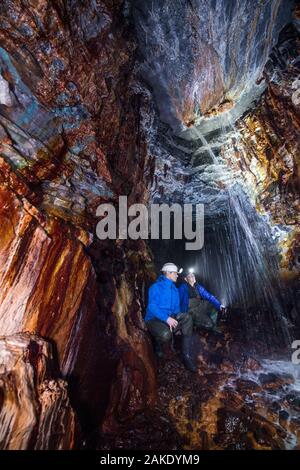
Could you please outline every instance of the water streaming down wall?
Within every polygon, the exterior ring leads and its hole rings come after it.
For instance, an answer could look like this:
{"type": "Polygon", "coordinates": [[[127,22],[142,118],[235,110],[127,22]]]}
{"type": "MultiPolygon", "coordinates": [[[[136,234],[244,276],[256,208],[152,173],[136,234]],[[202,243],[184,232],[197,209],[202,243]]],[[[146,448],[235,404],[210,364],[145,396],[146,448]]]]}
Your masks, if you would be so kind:
{"type": "MultiPolygon", "coordinates": [[[[204,202],[205,212],[205,237],[203,250],[195,251],[184,251],[184,242],[176,240],[169,240],[152,241],[152,246],[157,262],[157,268],[162,262],[173,260],[186,268],[193,267],[200,282],[219,298],[222,303],[231,307],[232,314],[229,321],[240,323],[244,336],[250,346],[255,346],[258,341],[268,346],[270,350],[275,346],[284,348],[291,345],[289,329],[288,313],[286,309],[286,293],[282,286],[279,274],[279,253],[274,232],[267,216],[260,215],[256,210],[240,179],[235,179],[233,175],[223,191],[222,202],[217,213],[210,210],[207,194],[202,200],[202,194],[195,194],[195,201],[204,202]]],[[[227,168],[220,156],[215,154],[210,144],[199,130],[195,128],[202,146],[209,155],[212,164],[217,169],[227,168]]],[[[224,133],[228,128],[228,123],[224,121],[224,133]]]]}
{"type": "MultiPolygon", "coordinates": [[[[283,288],[279,276],[279,254],[273,234],[267,218],[258,214],[240,183],[237,182],[226,187],[227,199],[227,207],[223,216],[205,219],[207,224],[204,248],[197,256],[196,269],[204,283],[208,284],[223,303],[239,309],[243,317],[242,321],[247,339],[252,343],[258,336],[271,347],[275,343],[282,346],[289,345],[291,341],[284,304],[283,288]]],[[[214,164],[218,165],[219,161],[205,138],[200,131],[196,130],[203,145],[207,150],[214,164]]]]}
{"type": "Polygon", "coordinates": [[[271,235],[271,231],[265,221],[258,216],[247,200],[245,195],[236,188],[236,194],[230,196],[228,203],[228,213],[223,222],[211,221],[206,230],[206,238],[204,247],[197,257],[196,269],[201,279],[220,299],[225,304],[230,306],[233,311],[238,311],[241,316],[240,320],[245,331],[245,335],[249,341],[257,339],[257,335],[271,346],[273,341],[283,346],[290,343],[284,309],[284,301],[281,284],[278,275],[278,269],[276,247],[271,235]]]}

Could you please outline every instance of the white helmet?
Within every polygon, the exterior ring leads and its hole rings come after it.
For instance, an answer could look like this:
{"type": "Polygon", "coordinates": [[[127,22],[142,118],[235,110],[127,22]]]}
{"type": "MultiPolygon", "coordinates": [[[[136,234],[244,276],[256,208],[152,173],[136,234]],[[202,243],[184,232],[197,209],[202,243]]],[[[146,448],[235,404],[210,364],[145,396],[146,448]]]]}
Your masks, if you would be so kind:
{"type": "Polygon", "coordinates": [[[183,271],[181,267],[178,271],[178,267],[173,263],[165,263],[162,268],[161,271],[164,272],[176,272],[180,274],[183,271]]]}

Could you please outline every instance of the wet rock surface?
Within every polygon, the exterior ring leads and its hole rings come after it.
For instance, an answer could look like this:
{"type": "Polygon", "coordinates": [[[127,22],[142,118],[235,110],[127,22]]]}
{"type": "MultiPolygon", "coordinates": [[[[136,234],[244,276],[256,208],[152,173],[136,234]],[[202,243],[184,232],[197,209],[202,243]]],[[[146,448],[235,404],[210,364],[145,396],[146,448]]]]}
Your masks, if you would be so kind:
{"type": "Polygon", "coordinates": [[[247,306],[248,313],[243,316],[245,336],[250,335],[255,343],[258,337],[272,349],[274,342],[285,343],[289,348],[290,336],[298,339],[299,333],[299,209],[299,104],[297,100],[299,68],[299,6],[294,11],[292,21],[281,30],[278,41],[264,67],[260,79],[265,91],[237,121],[227,112],[218,113],[218,121],[213,117],[202,117],[179,137],[166,126],[160,126],[156,140],[156,149],[165,149],[159,153],[166,159],[167,154],[176,156],[182,167],[171,165],[164,174],[163,167],[157,167],[155,174],[157,184],[154,190],[155,201],[169,201],[171,197],[177,202],[203,203],[205,208],[204,247],[197,256],[184,252],[176,242],[153,247],[156,257],[160,258],[166,252],[170,258],[176,251],[181,265],[194,266],[200,280],[224,302],[238,308],[247,306]],[[175,167],[178,182],[174,182],[173,167],[175,167]],[[221,279],[216,284],[213,279],[221,279]],[[262,339],[261,329],[265,329],[262,339]]]}
{"type": "MultiPolygon", "coordinates": [[[[284,2],[238,2],[238,8],[222,8],[225,2],[175,2],[164,2],[164,13],[157,18],[161,3],[155,1],[147,19],[154,37],[139,50],[128,3],[121,0],[86,1],[2,1],[0,7],[0,324],[2,352],[1,439],[2,448],[73,448],[80,433],[73,415],[75,411],[84,437],[79,446],[167,449],[264,448],[296,447],[299,436],[299,398],[290,376],[268,369],[255,357],[266,356],[274,342],[290,341],[281,310],[258,308],[262,289],[272,304],[276,296],[264,268],[278,258],[269,223],[261,226],[253,212],[265,210],[280,230],[282,224],[292,227],[291,237],[283,241],[282,264],[295,278],[298,271],[298,183],[299,123],[297,70],[299,48],[298,19],[285,30],[265,72],[264,95],[233,129],[240,139],[232,140],[226,119],[223,133],[219,139],[220,121],[210,136],[213,117],[235,109],[235,101],[244,87],[259,75],[282,26],[291,16],[283,10],[284,2]],[[118,195],[127,195],[128,203],[171,202],[205,202],[211,226],[228,211],[228,200],[232,203],[227,232],[208,235],[219,258],[235,261],[225,269],[205,254],[202,270],[208,281],[218,278],[210,266],[215,266],[226,301],[231,302],[237,292],[260,291],[249,306],[243,335],[236,340],[229,331],[223,340],[204,334],[195,337],[195,352],[198,358],[198,374],[192,378],[184,369],[176,353],[169,351],[167,360],[156,369],[150,340],[143,321],[147,288],[155,276],[154,258],[145,240],[99,241],[95,234],[97,206],[102,202],[117,202],[118,195]],[[228,190],[235,179],[244,182],[241,173],[250,181],[251,204],[228,190]],[[140,78],[144,62],[154,73],[156,101],[140,78]],[[207,125],[204,138],[191,132],[200,111],[207,125]],[[48,372],[49,342],[55,352],[56,374],[48,372]],[[161,121],[156,108],[168,102],[166,123],[161,121]],[[172,134],[172,125],[189,126],[181,136],[172,134]],[[226,244],[230,238],[239,249],[231,251],[226,244]],[[259,234],[263,236],[264,246],[256,250],[259,234]],[[153,26],[163,29],[164,42],[153,26]],[[179,65],[178,49],[185,56],[179,65]],[[101,439],[91,432],[100,428],[101,439]],[[260,333],[259,318],[266,328],[260,333]],[[241,30],[239,18],[248,25],[241,30]],[[241,348],[248,340],[244,358],[241,348]],[[226,32],[233,22],[233,35],[226,32]],[[18,395],[19,384],[25,392],[18,395]]],[[[291,300],[286,306],[289,322],[298,322],[298,303],[291,300]]],[[[143,10],[149,2],[141,2],[137,20],[143,29],[143,10]]],[[[163,255],[157,258],[158,264],[167,253],[165,244],[163,255]]],[[[245,299],[237,298],[238,308],[245,299]]]]}
{"type": "Polygon", "coordinates": [[[245,450],[300,449],[299,432],[299,413],[298,404],[300,393],[297,389],[299,382],[296,369],[292,368],[290,363],[275,359],[267,361],[249,356],[243,348],[235,349],[233,337],[227,333],[223,338],[217,337],[212,333],[201,331],[194,334],[194,352],[197,359],[198,370],[196,375],[186,371],[180,360],[180,353],[175,343],[175,351],[166,347],[166,358],[158,364],[158,404],[155,409],[124,425],[123,429],[117,438],[102,435],[98,445],[100,449],[121,448],[164,450],[169,449],[202,450],[245,450]],[[285,371],[291,369],[290,374],[285,371]]]}
{"type": "Polygon", "coordinates": [[[183,125],[192,126],[199,114],[222,112],[233,107],[234,103],[247,88],[255,88],[255,82],[262,71],[266,57],[277,40],[278,33],[285,23],[289,21],[294,1],[270,1],[267,5],[257,1],[247,2],[229,2],[221,0],[194,0],[186,2],[179,0],[162,2],[155,0],[151,2],[138,0],[132,2],[134,23],[137,33],[139,50],[143,60],[139,66],[140,72],[153,89],[161,119],[172,127],[175,132],[181,129],[183,125]]]}
{"type": "Polygon", "coordinates": [[[0,433],[0,449],[5,450],[26,450],[30,449],[43,450],[58,449],[63,450],[72,449],[78,444],[79,424],[74,411],[70,404],[67,382],[60,376],[52,345],[38,336],[27,333],[22,333],[0,338],[0,392],[1,396],[0,413],[1,428],[0,433]]]}
{"type": "Polygon", "coordinates": [[[105,428],[113,427],[116,421],[153,403],[155,396],[155,379],[150,346],[142,320],[143,290],[153,275],[150,255],[144,241],[101,243],[94,234],[97,222],[96,209],[101,202],[116,202],[119,194],[127,195],[129,201],[146,202],[146,190],[150,175],[145,137],[140,125],[141,109],[147,109],[148,98],[134,76],[135,42],[127,20],[123,17],[123,1],[79,2],[53,2],[45,0],[24,2],[4,0],[0,6],[0,238],[1,242],[0,255],[0,330],[2,335],[12,335],[25,331],[39,335],[55,344],[61,375],[69,383],[71,401],[78,415],[83,429],[99,426],[108,410],[105,428]]]}

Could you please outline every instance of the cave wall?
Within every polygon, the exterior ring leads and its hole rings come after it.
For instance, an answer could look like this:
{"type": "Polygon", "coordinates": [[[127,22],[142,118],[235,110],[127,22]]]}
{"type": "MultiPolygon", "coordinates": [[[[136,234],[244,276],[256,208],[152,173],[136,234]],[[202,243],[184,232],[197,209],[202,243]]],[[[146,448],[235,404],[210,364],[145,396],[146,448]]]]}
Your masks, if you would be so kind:
{"type": "Polygon", "coordinates": [[[233,107],[246,89],[253,95],[261,93],[254,83],[261,73],[272,47],[276,44],[279,32],[291,17],[291,12],[295,2],[291,0],[271,0],[267,2],[256,1],[198,0],[170,0],[162,1],[133,0],[133,15],[141,58],[139,69],[145,80],[153,89],[161,119],[171,127],[175,133],[187,126],[193,125],[199,115],[210,115],[214,112],[222,112],[233,107]]]}
{"type": "MultiPolygon", "coordinates": [[[[243,224],[243,217],[251,222],[243,225],[253,229],[253,234],[249,234],[254,242],[262,237],[262,243],[269,244],[269,254],[278,257],[281,279],[298,291],[299,267],[299,6],[294,9],[291,21],[280,31],[277,44],[273,47],[257,81],[265,90],[235,122],[230,111],[214,109],[213,115],[202,116],[198,123],[178,135],[168,125],[158,124],[152,143],[153,151],[159,156],[155,169],[151,194],[155,202],[201,203],[205,204],[205,223],[219,225],[218,220],[228,219],[229,212],[235,212],[235,217],[243,224]],[[251,205],[261,216],[261,222],[257,217],[254,225],[251,205]],[[239,197],[246,203],[240,204],[239,197]],[[274,242],[278,250],[274,250],[274,242]],[[261,237],[256,236],[261,231],[261,237]]],[[[226,236],[226,222],[223,231],[226,236]]]]}
{"type": "MultiPolygon", "coordinates": [[[[132,2],[135,33],[131,22],[129,2],[118,0],[87,1],[3,0],[0,6],[0,260],[0,325],[2,366],[0,411],[2,422],[8,423],[13,413],[24,425],[20,434],[3,427],[0,440],[2,448],[74,448],[81,430],[85,434],[100,426],[103,433],[116,432],[139,411],[154,405],[156,398],[156,377],[151,345],[142,320],[147,287],[154,276],[153,259],[144,241],[100,241],[95,237],[96,209],[101,202],[116,202],[119,195],[128,195],[128,202],[203,202],[208,202],[209,214],[218,217],[220,208],[227,205],[224,188],[232,179],[220,165],[204,177],[204,171],[193,168],[210,158],[209,152],[199,153],[199,143],[178,138],[172,133],[185,125],[191,126],[200,112],[208,118],[231,107],[247,85],[260,76],[267,58],[282,26],[289,17],[292,1],[286,12],[282,1],[271,1],[266,12],[257,1],[257,8],[247,7],[248,2],[239,2],[239,8],[223,9],[223,1],[213,2],[177,2],[178,9],[172,25],[166,20],[175,3],[166,2],[161,16],[158,2],[152,2],[153,7],[148,16],[147,2],[132,2]],[[62,433],[58,412],[61,405],[65,411],[64,418],[70,431],[69,441],[62,433]],[[145,77],[145,71],[153,87],[154,105],[150,93],[137,77],[145,77]],[[21,408],[17,392],[20,386],[29,390],[21,408]],[[244,17],[249,27],[241,40],[239,19],[244,17]],[[183,47],[187,63],[178,64],[178,57],[167,52],[181,52],[183,47]],[[230,26],[234,18],[233,36],[223,31],[220,25],[230,26]],[[45,426],[52,410],[55,417],[53,426],[45,426]],[[153,40],[142,34],[144,23],[153,40]],[[43,370],[45,357],[50,366],[43,370]],[[180,27],[185,19],[187,31],[180,27]],[[227,46],[230,54],[221,54],[227,46]],[[168,109],[167,116],[158,114],[168,109]],[[204,86],[196,89],[199,80],[204,86]]],[[[299,147],[298,66],[299,36],[295,28],[286,30],[282,38],[282,49],[274,53],[263,74],[266,91],[255,107],[237,123],[239,138],[218,146],[226,165],[234,170],[237,166],[257,201],[257,209],[270,215],[275,223],[292,227],[282,262],[289,272],[298,272],[299,147]]]]}
{"type": "Polygon", "coordinates": [[[300,268],[299,255],[300,172],[299,161],[300,109],[298,96],[300,87],[299,76],[299,65],[300,43],[299,32],[291,25],[282,35],[283,37],[279,45],[278,51],[275,50],[265,71],[265,78],[267,82],[267,89],[255,110],[251,112],[239,122],[238,127],[244,139],[247,157],[245,168],[253,170],[250,178],[256,176],[256,183],[258,187],[257,207],[263,211],[271,214],[273,223],[289,226],[291,230],[288,236],[282,243],[283,255],[282,268],[296,275],[300,268]]]}
{"type": "Polygon", "coordinates": [[[172,259],[185,267],[194,266],[199,279],[226,304],[243,311],[240,322],[250,345],[258,338],[271,349],[274,345],[289,347],[292,338],[297,338],[300,324],[299,315],[300,301],[299,278],[299,59],[299,7],[295,7],[291,21],[280,32],[277,43],[272,49],[257,81],[265,90],[235,122],[230,111],[215,108],[201,118],[197,125],[178,135],[168,126],[160,125],[155,141],[156,151],[166,163],[156,167],[152,194],[155,201],[203,203],[205,207],[205,231],[204,248],[198,253],[184,251],[184,243],[177,241],[151,242],[155,257],[163,262],[172,259]],[[177,167],[171,160],[177,158],[177,167]]]}
{"type": "Polygon", "coordinates": [[[281,275],[288,280],[296,280],[299,276],[299,236],[300,185],[299,160],[300,145],[299,70],[300,44],[299,25],[299,7],[294,14],[294,22],[285,27],[280,35],[278,43],[272,52],[264,70],[262,78],[266,83],[266,90],[257,102],[255,107],[246,113],[236,124],[237,132],[222,149],[223,157],[232,169],[241,173],[244,181],[252,193],[254,203],[258,212],[270,216],[271,225],[282,230],[283,236],[279,236],[278,243],[281,253],[281,275]]]}
{"type": "Polygon", "coordinates": [[[55,449],[66,450],[71,449],[78,445],[79,427],[78,420],[70,403],[67,382],[60,377],[54,355],[55,351],[50,343],[39,336],[27,332],[0,338],[0,355],[1,359],[0,372],[1,402],[1,449],[10,450],[40,449],[47,450],[55,449]]]}
{"type": "MultiPolygon", "coordinates": [[[[37,1],[2,1],[0,8],[0,190],[1,204],[0,250],[1,266],[0,333],[3,341],[17,342],[18,333],[27,332],[50,343],[54,351],[53,360],[68,384],[71,403],[78,414],[83,431],[102,425],[106,432],[111,431],[137,411],[153,404],[155,397],[155,377],[151,347],[142,320],[144,306],[139,291],[152,274],[151,260],[145,243],[130,244],[127,240],[105,244],[95,238],[96,208],[103,201],[115,201],[120,193],[137,202],[144,202],[150,172],[145,139],[140,124],[140,109],[147,106],[147,98],[133,76],[136,46],[127,23],[123,18],[123,1],[82,2],[41,0],[37,1]]],[[[8,399],[1,401],[1,417],[7,414],[8,399]]],[[[42,406],[37,405],[36,419],[44,420],[42,406]]],[[[1,447],[9,446],[4,429],[1,436],[1,447]]],[[[33,447],[30,439],[26,445],[16,440],[14,447],[33,447]]],[[[29,413],[28,408],[18,409],[17,413],[29,413]]],[[[7,394],[4,375],[3,395],[7,394]]],[[[56,430],[49,428],[49,435],[56,430]]],[[[55,442],[53,448],[61,445],[55,442]]]]}

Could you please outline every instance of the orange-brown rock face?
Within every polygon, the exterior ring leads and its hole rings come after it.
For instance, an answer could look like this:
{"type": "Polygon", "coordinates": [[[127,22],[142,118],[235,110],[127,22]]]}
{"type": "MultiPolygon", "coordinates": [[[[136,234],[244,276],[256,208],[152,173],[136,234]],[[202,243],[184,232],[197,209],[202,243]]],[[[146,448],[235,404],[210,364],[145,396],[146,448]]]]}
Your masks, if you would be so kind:
{"type": "Polygon", "coordinates": [[[280,243],[282,255],[281,265],[283,273],[291,277],[299,275],[299,266],[300,184],[300,169],[299,165],[300,139],[300,119],[299,94],[300,86],[298,69],[294,66],[300,54],[299,41],[299,34],[291,25],[282,35],[282,39],[278,47],[277,56],[275,50],[264,71],[267,88],[256,107],[237,122],[237,133],[223,149],[223,155],[233,170],[241,172],[246,182],[252,188],[252,193],[258,211],[270,215],[273,224],[289,227],[290,231],[280,243]]]}
{"type": "Polygon", "coordinates": [[[74,412],[70,404],[68,395],[67,384],[64,380],[57,378],[58,365],[55,361],[51,344],[38,336],[27,333],[21,333],[0,338],[0,353],[1,357],[0,376],[1,401],[0,412],[1,427],[0,436],[0,448],[5,450],[48,449],[72,449],[75,445],[75,436],[78,425],[74,412]]]}
{"type": "MultiPolygon", "coordinates": [[[[7,449],[66,449],[77,447],[79,428],[86,443],[95,429],[102,432],[102,437],[126,428],[130,422],[152,411],[157,399],[157,379],[151,344],[143,319],[146,291],[154,272],[151,255],[146,242],[139,240],[99,240],[95,234],[97,206],[103,202],[116,203],[119,195],[128,196],[128,203],[148,203],[152,184],[152,196],[167,200],[188,195],[185,185],[198,197],[202,195],[201,181],[192,178],[175,152],[165,152],[155,140],[160,131],[165,138],[166,122],[177,132],[184,125],[192,127],[201,112],[209,122],[216,115],[234,110],[240,94],[260,73],[281,27],[290,17],[290,6],[286,15],[283,1],[274,0],[266,5],[257,0],[254,7],[241,1],[236,10],[226,2],[188,2],[176,10],[167,2],[154,1],[150,12],[148,2],[113,0],[88,1],[2,0],[0,7],[0,295],[1,375],[1,446],[7,449]],[[156,115],[150,92],[137,78],[141,71],[146,73],[155,95],[163,124],[156,115]],[[140,33],[144,26],[143,9],[146,13],[146,34],[140,33]],[[25,390],[19,401],[18,388],[25,390]],[[52,373],[52,361],[58,369],[52,373]],[[51,416],[53,427],[47,428],[51,416]],[[133,16],[127,12],[131,4],[133,16]]],[[[299,222],[297,192],[299,188],[298,168],[299,140],[298,82],[292,69],[278,81],[269,83],[266,93],[256,108],[239,122],[240,142],[222,150],[228,166],[244,168],[251,187],[256,187],[257,207],[272,214],[275,222],[296,227],[299,222]],[[273,194],[273,183],[279,191],[273,194]]],[[[221,379],[212,382],[211,393],[202,404],[203,417],[202,426],[197,420],[187,447],[223,447],[213,440],[219,431],[218,413],[225,395],[212,393],[215,387],[224,384],[221,379]],[[204,425],[210,427],[210,433],[205,434],[204,425]]],[[[205,203],[227,188],[212,170],[205,183],[205,203]]],[[[178,409],[178,402],[172,396],[168,404],[170,413],[182,417],[172,425],[179,440],[185,423],[185,408],[178,409]]],[[[190,166],[202,166],[202,152],[192,148],[184,149],[179,135],[177,149],[186,150],[190,166]]],[[[286,244],[288,265],[293,267],[298,261],[294,235],[286,244]]],[[[227,361],[222,372],[230,372],[234,365],[227,361]]],[[[219,205],[217,199],[208,206],[212,213],[219,205]]],[[[160,442],[165,437],[160,426],[160,442]]],[[[206,365],[205,356],[198,363],[206,365]]],[[[227,420],[227,410],[220,413],[227,420]]]]}
{"type": "MultiPolygon", "coordinates": [[[[119,193],[139,203],[146,199],[147,173],[147,149],[140,125],[140,108],[147,105],[146,99],[134,81],[132,74],[135,61],[135,45],[122,14],[123,2],[79,2],[75,4],[42,0],[38,2],[29,2],[25,8],[23,2],[2,2],[0,9],[0,216],[1,264],[0,331],[2,336],[11,337],[21,332],[37,334],[54,345],[61,377],[68,381],[71,401],[84,429],[98,428],[106,415],[106,432],[117,428],[118,422],[131,416],[144,407],[152,404],[155,398],[155,380],[150,343],[142,321],[142,302],[138,288],[147,282],[151,271],[151,263],[145,243],[129,245],[127,241],[106,243],[97,240],[95,233],[97,206],[104,201],[115,201],[119,193]]],[[[47,388],[45,383],[39,393],[50,400],[49,405],[43,402],[39,411],[32,411],[33,421],[39,419],[41,430],[36,447],[68,448],[74,445],[73,440],[49,443],[42,433],[49,414],[59,406],[60,392],[65,397],[65,389],[59,392],[59,380],[47,388]],[[52,385],[54,394],[59,393],[55,404],[51,404],[52,385]]],[[[4,429],[5,448],[27,448],[32,446],[31,437],[18,437],[18,422],[10,429],[4,429]]],[[[4,401],[2,413],[8,404],[4,401]]]]}

